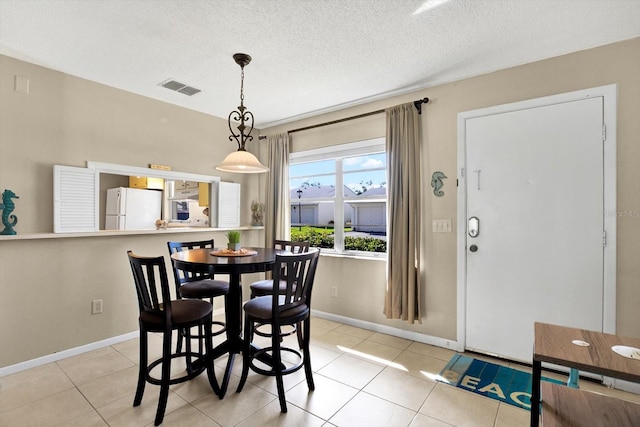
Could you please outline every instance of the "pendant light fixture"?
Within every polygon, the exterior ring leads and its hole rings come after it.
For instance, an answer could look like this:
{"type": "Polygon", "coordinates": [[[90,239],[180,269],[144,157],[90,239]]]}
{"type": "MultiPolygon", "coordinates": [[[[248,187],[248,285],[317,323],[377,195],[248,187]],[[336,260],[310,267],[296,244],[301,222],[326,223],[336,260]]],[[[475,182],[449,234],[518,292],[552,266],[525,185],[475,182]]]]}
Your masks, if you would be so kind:
{"type": "Polygon", "coordinates": [[[251,135],[254,121],[253,114],[247,110],[243,103],[244,99],[243,89],[244,79],[244,67],[249,64],[252,58],[248,54],[237,53],[232,56],[241,69],[240,104],[237,110],[232,111],[229,115],[228,120],[229,129],[231,133],[229,140],[233,142],[234,138],[238,145],[238,150],[228,155],[221,164],[216,167],[217,170],[236,173],[262,173],[266,172],[270,169],[265,166],[251,153],[245,150],[245,143],[254,139],[251,135]],[[234,125],[237,128],[234,132],[234,125]],[[237,121],[240,124],[236,126],[237,121]]]}

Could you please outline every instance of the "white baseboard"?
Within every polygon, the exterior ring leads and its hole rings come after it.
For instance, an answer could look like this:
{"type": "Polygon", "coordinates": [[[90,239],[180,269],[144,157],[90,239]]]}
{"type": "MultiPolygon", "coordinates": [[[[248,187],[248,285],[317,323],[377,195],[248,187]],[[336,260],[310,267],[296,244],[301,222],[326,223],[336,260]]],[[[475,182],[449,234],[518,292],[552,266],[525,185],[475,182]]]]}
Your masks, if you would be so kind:
{"type": "Polygon", "coordinates": [[[59,352],[23,362],[5,367],[0,369],[0,377],[23,371],[32,368],[88,352],[139,337],[139,331],[135,331],[126,334],[110,338],[59,352]]]}
{"type": "MultiPolygon", "coordinates": [[[[134,331],[129,333],[70,349],[65,350],[52,354],[5,367],[0,369],[0,377],[23,371],[32,368],[74,356],[105,347],[132,339],[139,337],[139,331],[134,331]]],[[[213,311],[214,316],[224,313],[224,307],[213,311]]]]}
{"type": "Polygon", "coordinates": [[[313,315],[324,319],[331,320],[351,326],[357,327],[406,339],[422,343],[445,348],[457,351],[457,341],[432,336],[379,324],[346,317],[320,311],[312,310],[313,315]]]}

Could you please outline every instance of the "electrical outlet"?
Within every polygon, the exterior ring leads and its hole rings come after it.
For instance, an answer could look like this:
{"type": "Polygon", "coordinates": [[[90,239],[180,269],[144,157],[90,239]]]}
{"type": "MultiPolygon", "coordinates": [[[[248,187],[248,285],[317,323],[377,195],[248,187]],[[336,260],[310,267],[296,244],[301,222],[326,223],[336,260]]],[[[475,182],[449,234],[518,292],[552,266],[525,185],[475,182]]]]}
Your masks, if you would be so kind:
{"type": "Polygon", "coordinates": [[[335,286],[331,288],[331,297],[336,297],[337,299],[338,295],[338,288],[335,286]]]}
{"type": "Polygon", "coordinates": [[[103,310],[103,302],[102,298],[97,300],[92,300],[91,305],[91,313],[95,315],[96,314],[102,314],[103,310]]]}

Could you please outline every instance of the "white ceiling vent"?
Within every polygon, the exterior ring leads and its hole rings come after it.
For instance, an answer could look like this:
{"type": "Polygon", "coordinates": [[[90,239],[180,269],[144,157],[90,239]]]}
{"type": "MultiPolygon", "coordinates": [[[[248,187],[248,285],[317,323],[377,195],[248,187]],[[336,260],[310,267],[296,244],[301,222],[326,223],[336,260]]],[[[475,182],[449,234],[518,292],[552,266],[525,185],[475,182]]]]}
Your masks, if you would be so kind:
{"type": "Polygon", "coordinates": [[[160,83],[159,85],[168,89],[190,96],[194,95],[202,91],[201,90],[187,85],[179,82],[172,79],[168,79],[160,83]]]}

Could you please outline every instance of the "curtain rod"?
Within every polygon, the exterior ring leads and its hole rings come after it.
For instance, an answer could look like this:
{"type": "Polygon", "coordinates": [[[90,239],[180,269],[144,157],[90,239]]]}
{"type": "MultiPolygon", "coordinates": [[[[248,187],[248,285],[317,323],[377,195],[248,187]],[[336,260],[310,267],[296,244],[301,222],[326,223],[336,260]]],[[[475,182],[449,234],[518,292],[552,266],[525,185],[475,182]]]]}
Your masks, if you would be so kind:
{"type": "MultiPolygon", "coordinates": [[[[291,130],[287,132],[289,134],[302,131],[339,123],[352,120],[366,117],[377,114],[384,113],[385,109],[378,110],[353,116],[327,122],[291,130]]],[[[429,102],[429,98],[426,97],[415,101],[413,103],[417,110],[420,115],[422,111],[422,104],[426,104],[429,102]]],[[[260,135],[258,140],[266,139],[266,136],[260,135]]]]}

